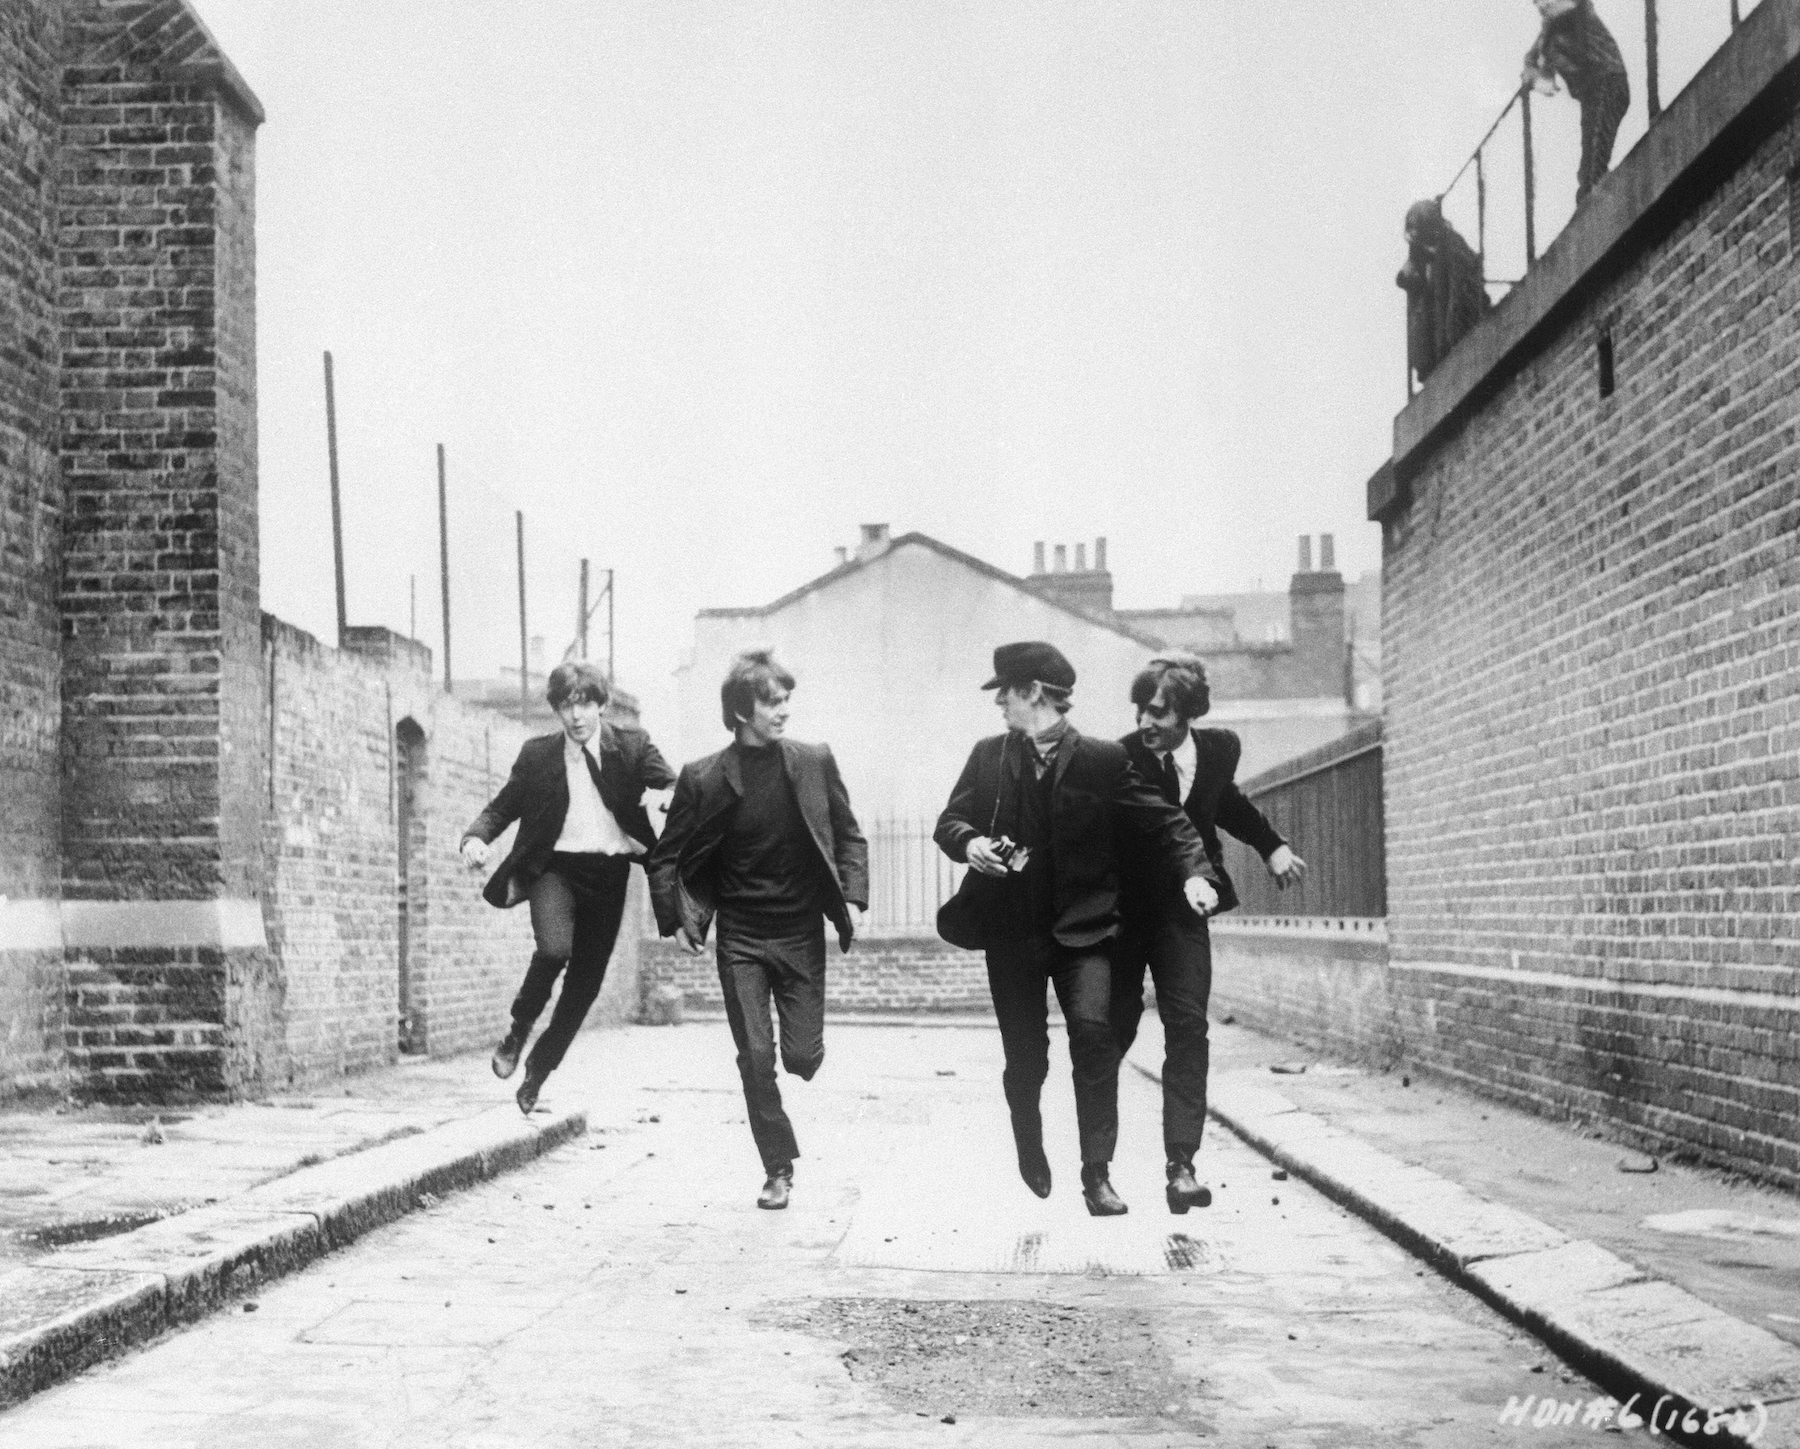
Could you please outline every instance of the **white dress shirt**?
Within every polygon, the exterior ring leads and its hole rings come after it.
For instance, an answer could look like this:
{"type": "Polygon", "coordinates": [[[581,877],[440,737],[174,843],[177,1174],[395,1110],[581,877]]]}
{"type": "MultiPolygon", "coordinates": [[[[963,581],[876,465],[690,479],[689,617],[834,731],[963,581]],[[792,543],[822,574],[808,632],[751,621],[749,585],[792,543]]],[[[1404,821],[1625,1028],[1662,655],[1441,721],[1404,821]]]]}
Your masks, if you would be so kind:
{"type": "Polygon", "coordinates": [[[594,761],[596,769],[603,768],[597,749],[598,733],[583,746],[564,735],[564,756],[569,802],[562,829],[554,847],[556,852],[616,855],[640,855],[646,853],[643,844],[625,832],[605,805],[582,757],[584,749],[594,761]]]}
{"type": "Polygon", "coordinates": [[[1197,769],[1197,750],[1191,732],[1184,734],[1181,743],[1163,758],[1173,760],[1177,772],[1179,793],[1178,803],[1184,806],[1192,790],[1197,769]]]}

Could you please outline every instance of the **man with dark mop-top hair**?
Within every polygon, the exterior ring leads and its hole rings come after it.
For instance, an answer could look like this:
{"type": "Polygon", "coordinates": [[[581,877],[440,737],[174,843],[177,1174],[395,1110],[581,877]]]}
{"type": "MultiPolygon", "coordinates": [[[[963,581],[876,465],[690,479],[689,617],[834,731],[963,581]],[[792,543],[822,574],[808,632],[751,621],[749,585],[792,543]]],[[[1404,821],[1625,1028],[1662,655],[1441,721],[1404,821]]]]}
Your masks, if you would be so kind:
{"type": "Polygon", "coordinates": [[[585,662],[565,662],[550,672],[546,695],[562,727],[561,732],[526,741],[504,787],[467,828],[459,850],[471,870],[488,864],[491,843],[516,819],[521,823],[512,849],[486,885],[483,898],[500,909],[528,902],[536,949],[511,1010],[511,1024],[492,1057],[493,1072],[504,1080],[513,1074],[534,1023],[545,1007],[559,974],[563,985],[550,1023],[532,1049],[515,1101],[529,1115],[548,1076],[557,1068],[600,990],[623,915],[631,862],[645,855],[657,840],[641,797],[675,783],[673,773],[644,730],[602,719],[611,691],[604,673],[585,662]]]}
{"type": "Polygon", "coordinates": [[[982,688],[994,689],[1008,732],[977,743],[938,822],[934,838],[947,856],[971,867],[956,895],[939,913],[939,933],[956,946],[984,951],[1005,1064],[1002,1077],[1022,1179],[1037,1196],[1048,1197],[1053,1176],[1043,1147],[1040,1096],[1048,1072],[1047,985],[1055,988],[1068,1031],[1080,1141],[1083,1195],[1090,1214],[1109,1217],[1129,1211],[1109,1181],[1116,1139],[1119,1054],[1109,1017],[1110,979],[1109,943],[1119,932],[1120,865],[1116,839],[1134,841],[1151,869],[1199,915],[1217,907],[1216,878],[1199,836],[1185,814],[1133,770],[1122,744],[1080,735],[1066,719],[1077,674],[1064,656],[1047,642],[1005,644],[993,652],[994,676],[982,688]]]}
{"type": "MultiPolygon", "coordinates": [[[[1197,1180],[1194,1164],[1205,1120],[1209,1049],[1207,1013],[1212,977],[1209,927],[1176,892],[1158,882],[1155,870],[1126,866],[1121,903],[1122,933],[1113,943],[1112,1024],[1121,1056],[1131,1049],[1144,1008],[1143,985],[1146,967],[1152,975],[1165,1046],[1162,1082],[1167,1204],[1176,1215],[1211,1204],[1211,1190],[1197,1180]]],[[[1137,772],[1183,810],[1199,834],[1218,881],[1218,915],[1238,904],[1217,835],[1221,827],[1256,850],[1281,890],[1301,879],[1307,867],[1233,781],[1242,745],[1231,730],[1195,727],[1211,706],[1203,660],[1179,652],[1154,659],[1134,679],[1130,694],[1140,728],[1122,740],[1137,772]]]]}
{"type": "Polygon", "coordinates": [[[822,1064],[826,955],[823,921],[833,922],[843,952],[849,952],[868,900],[868,850],[829,747],[785,738],[794,677],[764,649],[739,654],[721,686],[722,722],[736,736],[730,747],[681,768],[663,838],[648,863],[651,897],[660,932],[699,956],[715,914],[718,922],[716,960],[752,1132],[767,1177],[757,1207],[776,1210],[788,1207],[799,1148],[777,1084],[774,1010],[779,1019],[779,1060],[789,1073],[809,1081],[822,1064]]]}

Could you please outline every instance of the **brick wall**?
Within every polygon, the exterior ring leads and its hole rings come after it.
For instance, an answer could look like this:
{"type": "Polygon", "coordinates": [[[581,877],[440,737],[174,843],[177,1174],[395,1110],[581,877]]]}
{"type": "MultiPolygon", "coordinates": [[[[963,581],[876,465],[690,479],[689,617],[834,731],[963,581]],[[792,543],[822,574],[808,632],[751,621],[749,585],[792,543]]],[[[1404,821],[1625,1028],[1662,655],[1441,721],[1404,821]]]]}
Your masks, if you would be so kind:
{"type": "MultiPolygon", "coordinates": [[[[1417,1052],[1439,1070],[1543,1111],[1607,1117],[1641,1136],[1796,1184],[1800,1175],[1800,567],[1800,271],[1790,177],[1800,153],[1791,70],[1757,99],[1729,91],[1800,27],[1795,5],[1766,2],[1713,66],[1563,236],[1547,268],[1581,256],[1613,208],[1645,208],[1607,267],[1594,266],[1546,318],[1528,356],[1475,391],[1465,416],[1406,459],[1407,496],[1383,504],[1389,914],[1394,990],[1416,1006],[1417,1052]],[[1720,126],[1714,157],[1780,99],[1785,110],[1725,163],[1668,183],[1659,235],[1650,178],[1703,124],[1720,126]],[[1602,397],[1596,361],[1603,336],[1612,343],[1617,390],[1602,397]]],[[[1478,357],[1489,338],[1477,333],[1461,355],[1478,357]]],[[[1506,307],[1487,326],[1496,337],[1509,325],[1506,307]]]]}
{"type": "MultiPolygon", "coordinates": [[[[933,936],[865,937],[848,957],[840,953],[833,939],[828,941],[827,1010],[841,1012],[984,1012],[992,1009],[982,954],[960,950],[933,936]]],[[[712,950],[697,958],[686,955],[670,940],[649,938],[640,943],[640,982],[644,992],[665,984],[677,988],[689,1005],[722,1008],[723,1001],[712,950]]]]}
{"type": "Polygon", "coordinates": [[[57,608],[62,502],[56,456],[57,314],[53,212],[58,124],[58,65],[62,42],[61,7],[49,0],[23,0],[0,8],[0,278],[0,499],[0,794],[7,828],[0,832],[0,1083],[34,1087],[51,1081],[61,1066],[61,951],[24,945],[29,932],[5,900],[54,901],[60,870],[58,757],[60,637],[57,608]]]}

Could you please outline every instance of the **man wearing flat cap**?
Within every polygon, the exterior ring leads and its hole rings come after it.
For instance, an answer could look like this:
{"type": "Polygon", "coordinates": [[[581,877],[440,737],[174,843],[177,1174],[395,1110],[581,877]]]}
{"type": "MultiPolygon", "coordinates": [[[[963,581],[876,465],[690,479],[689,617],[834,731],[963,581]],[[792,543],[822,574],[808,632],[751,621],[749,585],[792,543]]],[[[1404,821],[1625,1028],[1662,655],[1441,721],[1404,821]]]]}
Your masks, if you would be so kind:
{"type": "Polygon", "coordinates": [[[1119,1051],[1109,1021],[1109,943],[1119,932],[1120,871],[1115,839],[1136,842],[1149,869],[1160,872],[1194,912],[1203,915],[1217,906],[1215,870],[1186,814],[1134,771],[1122,744],[1080,735],[1066,719],[1077,674],[1066,658],[1048,642],[1023,642],[996,648],[991,680],[1007,731],[977,743],[936,826],[935,840],[952,860],[970,867],[962,886],[939,914],[939,933],[956,945],[984,951],[1005,1062],[1003,1079],[1022,1179],[1040,1198],[1050,1195],[1053,1177],[1043,1146],[1039,1097],[1048,1071],[1047,986],[1054,986],[1067,1025],[1080,1140],[1083,1194],[1090,1214],[1107,1217],[1128,1211],[1110,1183],[1109,1168],[1116,1142],[1119,1051]]]}

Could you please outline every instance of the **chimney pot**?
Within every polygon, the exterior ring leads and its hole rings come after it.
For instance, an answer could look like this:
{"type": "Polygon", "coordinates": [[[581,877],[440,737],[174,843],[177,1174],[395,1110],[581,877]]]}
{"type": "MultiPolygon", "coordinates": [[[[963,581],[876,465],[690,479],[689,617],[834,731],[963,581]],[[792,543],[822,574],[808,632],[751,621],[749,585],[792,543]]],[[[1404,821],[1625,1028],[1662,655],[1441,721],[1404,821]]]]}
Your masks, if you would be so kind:
{"type": "Polygon", "coordinates": [[[1054,546],[1054,572],[1062,573],[1067,571],[1067,546],[1059,544],[1054,546]]]}
{"type": "Polygon", "coordinates": [[[1298,542],[1298,572],[1307,573],[1312,572],[1312,539],[1310,535],[1301,535],[1298,542]]]}
{"type": "Polygon", "coordinates": [[[1095,552],[1094,567],[1096,571],[1104,572],[1107,568],[1107,539],[1102,535],[1095,540],[1095,552]]]}
{"type": "Polygon", "coordinates": [[[1033,573],[1039,575],[1046,573],[1045,558],[1045,543],[1040,541],[1034,544],[1033,557],[1033,573]]]}
{"type": "Polygon", "coordinates": [[[1320,567],[1321,571],[1331,571],[1335,570],[1334,545],[1334,535],[1326,533],[1319,536],[1320,567]]]}
{"type": "Polygon", "coordinates": [[[1086,543],[1076,543],[1075,548],[1075,571],[1080,572],[1087,572],[1086,543]]]}
{"type": "Polygon", "coordinates": [[[885,523],[861,524],[861,532],[862,540],[865,544],[880,542],[886,540],[889,534],[889,525],[885,523]]]}

